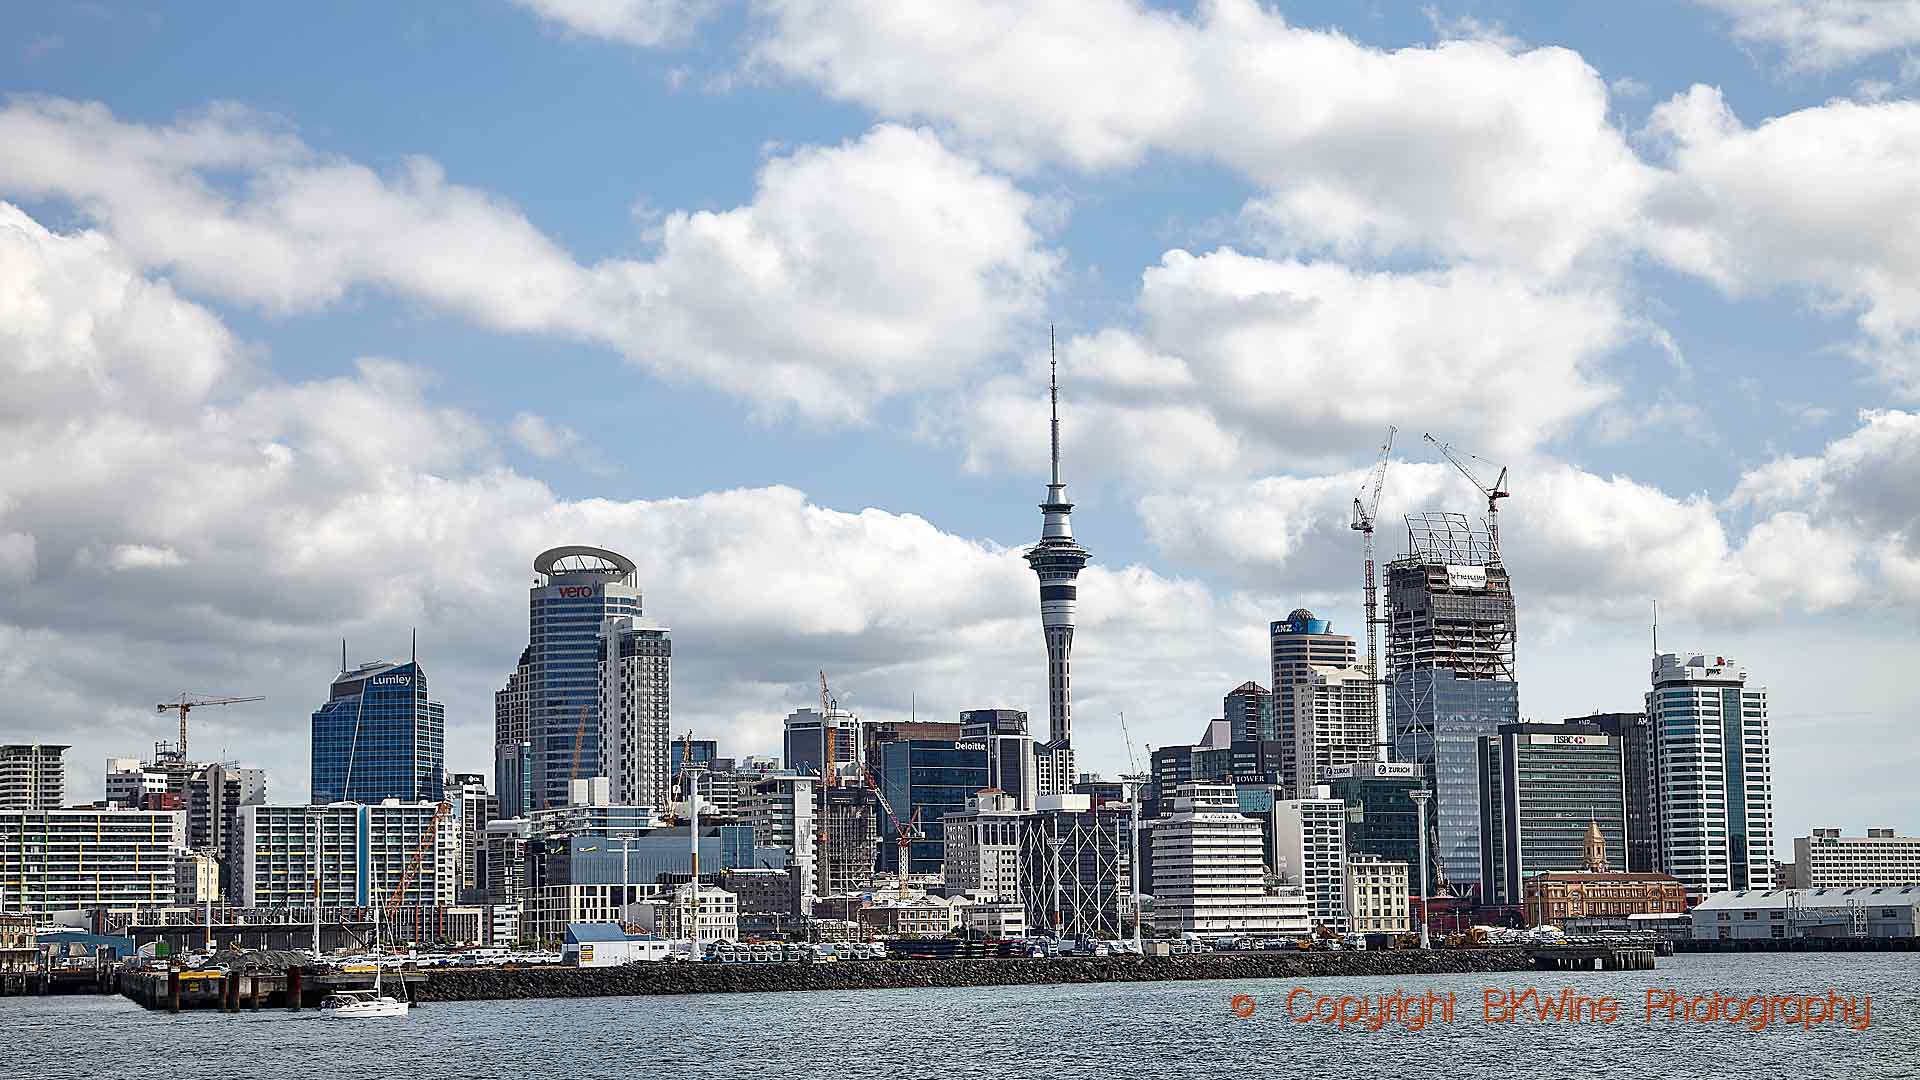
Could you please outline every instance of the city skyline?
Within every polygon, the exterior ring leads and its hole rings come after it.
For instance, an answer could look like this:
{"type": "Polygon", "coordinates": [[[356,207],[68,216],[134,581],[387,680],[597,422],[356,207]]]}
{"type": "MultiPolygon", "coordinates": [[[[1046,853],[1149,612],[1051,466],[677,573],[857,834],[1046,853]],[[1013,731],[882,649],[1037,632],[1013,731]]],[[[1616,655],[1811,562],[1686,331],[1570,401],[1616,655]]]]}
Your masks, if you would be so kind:
{"type": "MultiPolygon", "coordinates": [[[[1359,20],[1337,5],[1222,3],[1152,19],[1120,0],[1076,0],[999,37],[1076,42],[1088,66],[1076,80],[976,77],[1027,67],[990,38],[894,25],[851,3],[772,5],[640,34],[503,4],[390,34],[304,11],[127,20],[63,9],[29,12],[0,63],[0,213],[1,370],[14,404],[0,406],[0,726],[8,742],[68,744],[67,801],[97,795],[107,757],[144,756],[174,723],[152,707],[186,689],[268,699],[192,715],[195,755],[268,768],[277,800],[304,798],[311,715],[340,664],[400,655],[412,627],[444,710],[447,771],[492,774],[493,701],[528,641],[527,560],[558,544],[595,544],[632,556],[649,613],[674,629],[672,722],[734,755],[778,751],[782,716],[815,702],[817,672],[870,721],[1002,707],[1049,715],[1047,675],[1033,625],[1032,496],[1047,473],[1046,325],[1056,321],[1077,530],[1100,556],[1079,574],[1072,740],[1080,769],[1115,776],[1152,746],[1185,743],[1236,685],[1270,680],[1268,623],[1303,607],[1362,637],[1360,547],[1345,518],[1387,424],[1440,437],[1512,469],[1501,534],[1519,611],[1519,716],[1537,721],[1641,707],[1657,599],[1663,649],[1736,655],[1770,695],[1775,846],[1817,827],[1920,829],[1904,780],[1920,762],[1905,724],[1920,695],[1897,678],[1920,592],[1920,383],[1904,257],[1874,223],[1911,216],[1920,166],[1898,137],[1915,114],[1900,41],[1781,39],[1720,5],[1639,10],[1626,34],[1596,15],[1493,4],[1359,20]],[[1345,137],[1406,148],[1399,164],[1354,160],[1345,137]],[[1855,192],[1825,220],[1794,209],[1823,189],[1855,192]],[[1333,75],[1305,91],[1287,75],[1323,54],[1333,75]],[[1204,71],[1271,70],[1273,82],[1212,83],[1204,71]],[[1459,113],[1423,109],[1445,86],[1459,113]],[[290,41],[326,63],[287,63],[290,41]],[[1275,107],[1231,124],[1246,99],[1275,107]]],[[[1383,563],[1404,551],[1403,514],[1484,508],[1450,466],[1409,439],[1389,471],[1379,527],[1383,563]]]]}

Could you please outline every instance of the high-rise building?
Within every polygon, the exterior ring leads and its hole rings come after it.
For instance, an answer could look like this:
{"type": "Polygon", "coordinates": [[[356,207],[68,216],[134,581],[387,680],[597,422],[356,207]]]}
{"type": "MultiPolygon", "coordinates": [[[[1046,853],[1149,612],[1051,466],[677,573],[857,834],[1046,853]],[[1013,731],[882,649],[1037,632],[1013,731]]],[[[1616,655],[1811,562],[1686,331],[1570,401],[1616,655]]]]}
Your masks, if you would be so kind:
{"type": "MultiPolygon", "coordinates": [[[[534,559],[535,584],[529,589],[529,644],[505,694],[524,694],[527,754],[523,783],[529,795],[528,811],[566,804],[571,779],[605,775],[600,750],[600,681],[601,629],[608,618],[642,616],[642,598],[633,561],[603,548],[576,545],[551,548],[534,559]]],[[[496,779],[504,810],[511,810],[505,780],[496,779]]],[[[510,756],[517,744],[510,738],[502,742],[497,731],[497,745],[507,746],[510,756]]],[[[516,721],[508,701],[509,737],[516,721]]],[[[500,700],[496,699],[496,718],[500,719],[500,700]]]]}
{"type": "Polygon", "coordinates": [[[527,847],[531,836],[530,821],[525,818],[503,818],[488,822],[485,829],[486,902],[492,905],[519,904],[525,899],[527,847]]]}
{"type": "Polygon", "coordinates": [[[486,863],[488,826],[498,813],[498,800],[487,792],[484,775],[470,774],[453,774],[448,784],[447,797],[458,823],[459,855],[456,890],[458,902],[465,904],[484,902],[488,878],[486,863]]]}
{"type": "Polygon", "coordinates": [[[802,915],[811,915],[819,884],[815,862],[818,821],[819,778],[789,772],[772,774],[755,782],[741,802],[740,817],[753,829],[753,840],[756,848],[778,848],[786,853],[785,865],[790,872],[790,883],[795,892],[792,911],[802,915]]]}
{"type": "Polygon", "coordinates": [[[1302,894],[1276,894],[1267,889],[1268,870],[1261,823],[1242,814],[1232,785],[1192,783],[1181,785],[1173,794],[1171,814],[1153,821],[1152,852],[1156,931],[1214,936],[1302,932],[1307,929],[1309,902],[1302,894]]]}
{"type": "Polygon", "coordinates": [[[311,799],[316,805],[337,802],[378,803],[391,798],[406,802],[438,802],[444,796],[445,768],[444,746],[445,714],[443,703],[429,699],[427,677],[417,662],[378,661],[340,672],[332,682],[327,702],[312,714],[311,745],[311,799]]]}
{"type": "Polygon", "coordinates": [[[1018,895],[1023,898],[1026,926],[1064,938],[1114,938],[1130,931],[1133,917],[1130,852],[1134,850],[1129,811],[1116,805],[1095,806],[1088,795],[1066,794],[1041,797],[1034,812],[1022,815],[1019,832],[1018,895]]]}
{"type": "Polygon", "coordinates": [[[853,713],[833,707],[823,723],[822,713],[812,708],[800,708],[789,714],[784,721],[782,760],[789,771],[818,775],[823,774],[822,763],[830,746],[836,775],[850,772],[857,776],[865,759],[865,732],[861,720],[853,713]]]}
{"type": "Polygon", "coordinates": [[[502,818],[522,818],[532,810],[530,721],[531,647],[523,651],[514,673],[509,676],[506,686],[495,693],[494,788],[502,818]]]}
{"type": "Polygon", "coordinates": [[[726,769],[716,769],[716,763],[719,759],[717,741],[710,739],[683,739],[673,741],[668,756],[669,780],[677,781],[683,767],[689,765],[703,770],[733,772],[730,758],[726,769]]]}
{"type": "Polygon", "coordinates": [[[670,707],[671,642],[668,628],[635,615],[609,617],[602,625],[599,670],[600,775],[608,776],[613,800],[619,804],[664,807],[669,799],[670,707]]]}
{"type": "Polygon", "coordinates": [[[1477,740],[1496,734],[1501,724],[1519,722],[1517,685],[1514,672],[1515,612],[1509,577],[1486,530],[1472,525],[1459,513],[1408,515],[1408,553],[1387,566],[1388,646],[1386,674],[1389,720],[1395,759],[1421,764],[1432,786],[1437,867],[1454,886],[1475,887],[1482,880],[1477,740]]]}
{"type": "Polygon", "coordinates": [[[949,895],[969,894],[987,901],[1020,901],[1019,860],[1022,830],[1027,813],[1010,793],[986,789],[969,798],[966,809],[946,815],[944,826],[945,846],[944,881],[949,895]]]}
{"type": "Polygon", "coordinates": [[[1356,646],[1352,636],[1332,633],[1330,621],[1318,618],[1307,608],[1294,609],[1285,620],[1270,622],[1270,665],[1272,684],[1273,737],[1283,744],[1282,775],[1288,777],[1295,775],[1293,757],[1296,740],[1294,729],[1297,689],[1310,680],[1315,667],[1346,668],[1357,664],[1356,646]]]}
{"type": "Polygon", "coordinates": [[[1345,803],[1328,795],[1326,787],[1308,789],[1306,798],[1276,801],[1272,807],[1270,829],[1272,846],[1266,860],[1282,882],[1300,886],[1309,901],[1311,918],[1314,925],[1341,932],[1348,930],[1347,889],[1347,853],[1345,843],[1345,803]]]}
{"type": "Polygon", "coordinates": [[[1377,754],[1376,696],[1373,680],[1362,666],[1333,667],[1313,666],[1307,679],[1293,686],[1294,717],[1291,725],[1295,743],[1288,758],[1294,771],[1283,778],[1288,791],[1297,795],[1326,782],[1331,769],[1375,762],[1377,754]]]}
{"type": "Polygon", "coordinates": [[[1418,813],[1410,794],[1424,785],[1417,766],[1409,762],[1369,762],[1333,769],[1326,782],[1330,795],[1345,804],[1346,844],[1350,857],[1368,856],[1417,868],[1419,855],[1418,813]]]}
{"type": "Polygon", "coordinates": [[[86,809],[0,809],[0,883],[4,883],[6,910],[40,915],[78,909],[171,905],[175,889],[175,859],[185,849],[185,812],[90,808],[86,809]]]}
{"type": "Polygon", "coordinates": [[[981,709],[961,712],[961,740],[983,743],[987,750],[988,771],[987,786],[1001,791],[1014,798],[1018,807],[1024,810],[1033,810],[1039,794],[1036,744],[1028,729],[1028,717],[1024,711],[1005,709],[981,709]]]}
{"type": "Polygon", "coordinates": [[[1043,795],[1065,793],[1075,778],[1072,736],[1071,657],[1077,602],[1077,577],[1090,558],[1090,552],[1075,541],[1069,520],[1073,507],[1060,476],[1060,447],[1058,414],[1057,365],[1050,362],[1051,477],[1045,502],[1039,505],[1043,513],[1043,537],[1024,556],[1038,577],[1042,626],[1048,661],[1049,711],[1048,739],[1038,749],[1045,759],[1040,769],[1043,795]]]}
{"type": "Polygon", "coordinates": [[[63,752],[70,747],[64,744],[0,744],[0,809],[59,809],[64,801],[64,769],[63,752]]]}
{"type": "Polygon", "coordinates": [[[1233,734],[1233,740],[1246,742],[1273,741],[1279,739],[1278,726],[1274,712],[1274,698],[1272,693],[1254,681],[1247,681],[1234,688],[1223,698],[1223,715],[1233,734]]]}
{"type": "Polygon", "coordinates": [[[458,822],[433,803],[390,800],[376,804],[339,802],[323,805],[289,806],[252,805],[241,808],[236,829],[241,853],[238,903],[246,907],[303,906],[311,902],[317,884],[322,908],[393,903],[433,906],[452,905],[456,900],[459,854],[458,822]]]}
{"type": "Polygon", "coordinates": [[[1654,658],[1647,710],[1655,736],[1655,778],[1658,789],[1661,870],[1679,879],[1693,898],[1726,890],[1764,889],[1772,886],[1773,829],[1772,784],[1766,689],[1748,686],[1748,673],[1730,658],[1707,653],[1661,654],[1654,658]]]}
{"type": "Polygon", "coordinates": [[[1517,905],[1524,901],[1526,880],[1541,873],[1582,871],[1587,867],[1589,834],[1596,827],[1606,849],[1617,853],[1625,851],[1626,814],[1622,746],[1594,724],[1502,724],[1495,736],[1483,738],[1479,747],[1484,878],[1481,895],[1487,903],[1517,905]]]}
{"type": "Polygon", "coordinates": [[[1812,830],[1812,835],[1794,838],[1794,887],[1811,889],[1838,888],[1910,887],[1920,886],[1920,837],[1901,837],[1891,828],[1868,828],[1864,836],[1843,837],[1839,829],[1821,828],[1812,830]]]}
{"type": "Polygon", "coordinates": [[[863,784],[841,783],[826,789],[825,849],[820,852],[822,882],[819,893],[824,896],[846,895],[868,887],[876,865],[878,836],[875,802],[863,784]]]}
{"type": "Polygon", "coordinates": [[[986,745],[979,742],[920,739],[893,739],[878,744],[880,759],[878,763],[879,784],[894,812],[907,824],[917,817],[922,838],[910,842],[908,868],[898,868],[898,848],[892,844],[880,844],[879,865],[888,872],[927,875],[941,874],[944,863],[944,821],[947,815],[965,810],[969,798],[989,785],[986,745]]]}
{"type": "Polygon", "coordinates": [[[1654,777],[1654,743],[1652,726],[1644,712],[1615,712],[1568,718],[1564,723],[1596,725],[1607,737],[1620,741],[1626,805],[1626,844],[1620,869],[1635,872],[1653,872],[1658,866],[1657,794],[1654,777]]]}

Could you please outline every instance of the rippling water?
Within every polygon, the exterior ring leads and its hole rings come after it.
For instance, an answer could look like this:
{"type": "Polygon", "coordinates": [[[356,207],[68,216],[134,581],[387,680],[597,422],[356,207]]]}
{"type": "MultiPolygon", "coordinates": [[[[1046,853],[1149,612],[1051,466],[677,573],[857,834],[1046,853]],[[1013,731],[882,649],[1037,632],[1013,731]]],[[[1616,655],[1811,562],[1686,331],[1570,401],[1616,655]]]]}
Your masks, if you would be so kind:
{"type": "Polygon", "coordinates": [[[1711,955],[1664,958],[1655,972],[1586,973],[1141,984],[486,1002],[428,1005],[397,1021],[325,1022],[314,1013],[158,1013],[108,997],[0,998],[0,1073],[8,1077],[325,1077],[558,1076],[817,1076],[1014,1077],[1105,1074],[1116,1076],[1437,1077],[1920,1077],[1920,963],[1912,954],[1711,955]],[[1872,996],[1866,1031],[1830,1024],[1809,1030],[1782,1025],[1756,1032],[1726,1024],[1646,1023],[1643,1016],[1647,988],[1670,988],[1686,993],[1872,996]],[[1415,1032],[1397,1026],[1371,1031],[1289,1021],[1285,1001],[1296,984],[1319,996],[1454,993],[1455,1019],[1415,1032]],[[1618,998],[1619,1018],[1611,1024],[1487,1023],[1482,1016],[1484,990],[1516,987],[1618,998]],[[1235,994],[1250,996],[1253,1016],[1238,1018],[1229,1004],[1235,994]]]}

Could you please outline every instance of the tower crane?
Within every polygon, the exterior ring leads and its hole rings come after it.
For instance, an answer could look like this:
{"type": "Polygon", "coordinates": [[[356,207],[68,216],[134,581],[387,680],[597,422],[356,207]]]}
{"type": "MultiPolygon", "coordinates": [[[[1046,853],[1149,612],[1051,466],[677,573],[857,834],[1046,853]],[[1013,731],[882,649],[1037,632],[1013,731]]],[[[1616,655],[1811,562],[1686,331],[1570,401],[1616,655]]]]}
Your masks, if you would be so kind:
{"type": "Polygon", "coordinates": [[[1378,667],[1377,629],[1382,620],[1378,617],[1375,547],[1375,523],[1397,427],[1390,425],[1374,466],[1353,501],[1350,529],[1361,533],[1363,542],[1364,600],[1367,647],[1367,672],[1373,695],[1377,743],[1384,744],[1381,728],[1382,714],[1379,689],[1382,684],[1378,667]]]}
{"type": "Polygon", "coordinates": [[[183,690],[176,701],[157,704],[157,712],[177,711],[179,718],[179,739],[177,749],[182,761],[187,760],[188,744],[188,713],[195,708],[261,701],[265,700],[265,696],[217,696],[197,697],[183,690]]]}
{"type": "Polygon", "coordinates": [[[441,823],[452,810],[450,803],[443,801],[436,805],[433,815],[401,877],[382,905],[382,920],[391,924],[411,885],[418,875],[427,854],[438,839],[441,823]]]}
{"type": "Polygon", "coordinates": [[[1435,445],[1451,464],[1487,499],[1489,540],[1493,565],[1499,565],[1501,561],[1498,521],[1499,500],[1508,497],[1510,493],[1507,489],[1508,467],[1495,465],[1468,453],[1467,457],[1499,470],[1496,480],[1490,485],[1483,481],[1462,458],[1454,447],[1427,433],[1424,438],[1435,445]]]}
{"type": "Polygon", "coordinates": [[[920,816],[917,808],[908,821],[903,822],[898,816],[869,768],[864,773],[867,784],[882,808],[893,822],[896,830],[896,842],[898,853],[898,875],[901,888],[904,894],[907,879],[911,842],[925,839],[925,834],[920,824],[920,816]]]}
{"type": "Polygon", "coordinates": [[[831,694],[826,673],[822,669],[819,673],[822,735],[822,760],[819,796],[817,842],[815,855],[817,888],[820,895],[826,895],[831,878],[829,864],[828,788],[832,786],[836,777],[836,733],[833,715],[836,704],[831,694]]]}

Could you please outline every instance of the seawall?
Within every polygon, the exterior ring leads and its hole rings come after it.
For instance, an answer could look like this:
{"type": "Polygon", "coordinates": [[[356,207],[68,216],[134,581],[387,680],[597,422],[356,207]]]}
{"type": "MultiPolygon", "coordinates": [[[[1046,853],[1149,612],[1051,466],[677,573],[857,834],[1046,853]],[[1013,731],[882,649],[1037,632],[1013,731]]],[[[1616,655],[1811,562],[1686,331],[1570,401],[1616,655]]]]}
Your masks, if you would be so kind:
{"type": "Polygon", "coordinates": [[[1431,951],[1405,950],[1050,959],[973,959],[760,964],[652,963],[606,968],[550,968],[435,970],[414,993],[421,1002],[743,992],[830,991],[938,987],[1041,985],[1182,980],[1242,980],[1446,974],[1530,970],[1533,965],[1524,949],[1515,947],[1431,951]]]}

